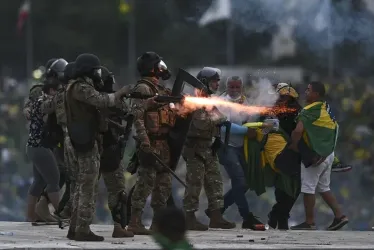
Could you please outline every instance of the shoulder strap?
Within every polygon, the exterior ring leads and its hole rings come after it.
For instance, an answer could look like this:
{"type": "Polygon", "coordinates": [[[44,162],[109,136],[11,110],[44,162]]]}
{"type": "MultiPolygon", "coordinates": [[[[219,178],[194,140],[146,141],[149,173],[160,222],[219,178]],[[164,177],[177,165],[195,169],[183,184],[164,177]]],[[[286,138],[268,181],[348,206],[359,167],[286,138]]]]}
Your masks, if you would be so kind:
{"type": "Polygon", "coordinates": [[[68,85],[64,94],[64,105],[66,114],[67,124],[69,124],[71,120],[71,112],[69,103],[67,99],[68,99],[68,95],[73,87],[77,82],[77,80],[75,80],[68,85]]]}
{"type": "Polygon", "coordinates": [[[138,85],[143,84],[147,85],[154,93],[155,94],[157,94],[159,92],[157,88],[155,87],[153,83],[146,79],[140,79],[137,83],[134,88],[135,89],[138,85]]]}
{"type": "Polygon", "coordinates": [[[43,84],[36,84],[32,86],[29,91],[30,92],[37,87],[43,87],[43,84]]]}

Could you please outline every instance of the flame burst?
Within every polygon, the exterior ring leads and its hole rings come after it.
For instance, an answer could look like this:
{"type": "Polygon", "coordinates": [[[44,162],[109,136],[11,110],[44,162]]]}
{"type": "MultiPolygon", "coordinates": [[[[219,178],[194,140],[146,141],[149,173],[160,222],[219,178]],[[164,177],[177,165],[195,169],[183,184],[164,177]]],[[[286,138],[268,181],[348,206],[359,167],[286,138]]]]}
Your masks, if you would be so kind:
{"type": "Polygon", "coordinates": [[[213,109],[215,107],[219,108],[228,109],[233,112],[251,114],[262,114],[260,115],[269,114],[273,114],[275,115],[283,113],[288,113],[295,112],[296,109],[278,106],[271,107],[263,106],[249,106],[224,100],[218,97],[198,97],[186,96],[185,100],[179,110],[180,115],[187,114],[203,107],[209,110],[213,109]]]}

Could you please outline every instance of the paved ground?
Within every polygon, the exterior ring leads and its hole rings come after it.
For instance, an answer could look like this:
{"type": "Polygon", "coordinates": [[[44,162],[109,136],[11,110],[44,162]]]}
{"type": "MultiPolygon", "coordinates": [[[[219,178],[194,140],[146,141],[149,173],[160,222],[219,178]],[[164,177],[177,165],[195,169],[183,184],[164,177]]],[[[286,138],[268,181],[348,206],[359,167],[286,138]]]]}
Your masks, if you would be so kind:
{"type": "MultiPolygon", "coordinates": [[[[297,232],[293,231],[283,231],[271,230],[264,232],[259,232],[238,229],[234,230],[213,230],[205,232],[195,232],[189,233],[189,238],[196,249],[374,249],[374,231],[363,232],[341,231],[336,232],[320,231],[316,231],[312,232],[304,231],[297,232]]],[[[120,239],[115,239],[111,238],[111,233],[112,227],[107,225],[95,225],[92,227],[93,231],[105,237],[105,241],[97,243],[89,243],[72,241],[66,240],[67,229],[62,230],[55,226],[44,226],[32,227],[30,223],[0,222],[0,244],[0,249],[57,249],[61,250],[70,249],[159,249],[149,236],[135,236],[134,238],[120,239]],[[1,235],[3,232],[13,233],[13,235],[1,235]]]]}

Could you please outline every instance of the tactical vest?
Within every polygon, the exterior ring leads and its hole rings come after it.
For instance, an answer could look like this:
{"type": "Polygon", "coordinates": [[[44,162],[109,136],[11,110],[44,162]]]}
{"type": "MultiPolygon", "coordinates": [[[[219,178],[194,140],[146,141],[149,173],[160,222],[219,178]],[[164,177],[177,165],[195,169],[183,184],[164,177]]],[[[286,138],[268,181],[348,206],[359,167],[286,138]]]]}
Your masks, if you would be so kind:
{"type": "Polygon", "coordinates": [[[62,146],[64,142],[64,134],[62,128],[57,124],[57,120],[55,112],[51,114],[49,114],[46,122],[43,127],[42,132],[42,137],[41,142],[40,142],[43,147],[52,149],[56,147],[60,143],[62,146]]]}
{"type": "MultiPolygon", "coordinates": [[[[107,130],[103,135],[103,151],[101,155],[100,164],[100,172],[112,172],[116,170],[120,165],[122,159],[121,158],[121,148],[119,144],[118,138],[120,135],[116,126],[110,123],[109,124],[108,132],[107,130]]],[[[121,119],[117,117],[111,117],[111,121],[112,120],[116,122],[121,123],[121,119]]]]}
{"type": "Polygon", "coordinates": [[[193,116],[187,136],[188,139],[194,139],[210,141],[215,137],[221,134],[219,132],[220,128],[217,125],[216,121],[213,121],[213,120],[210,113],[214,111],[208,111],[204,109],[195,110],[193,116]]]}
{"type": "MultiPolygon", "coordinates": [[[[165,140],[169,130],[169,129],[175,125],[175,119],[176,121],[175,113],[170,109],[168,105],[163,105],[161,106],[155,105],[155,107],[148,110],[144,112],[144,124],[148,135],[152,141],[152,137],[156,138],[165,136],[165,140]]],[[[157,88],[154,84],[149,81],[145,79],[140,79],[135,87],[141,84],[147,85],[151,90],[153,95],[159,94],[160,95],[170,95],[170,91],[166,89],[161,89],[161,87],[157,88]]]]}
{"type": "Polygon", "coordinates": [[[66,114],[68,134],[70,138],[72,144],[75,150],[79,152],[87,152],[93,149],[99,130],[99,121],[100,123],[99,115],[100,115],[96,107],[79,101],[73,98],[72,91],[76,91],[77,83],[79,82],[86,81],[82,78],[78,78],[78,79],[71,82],[68,86],[65,92],[64,99],[64,103],[66,114]]]}

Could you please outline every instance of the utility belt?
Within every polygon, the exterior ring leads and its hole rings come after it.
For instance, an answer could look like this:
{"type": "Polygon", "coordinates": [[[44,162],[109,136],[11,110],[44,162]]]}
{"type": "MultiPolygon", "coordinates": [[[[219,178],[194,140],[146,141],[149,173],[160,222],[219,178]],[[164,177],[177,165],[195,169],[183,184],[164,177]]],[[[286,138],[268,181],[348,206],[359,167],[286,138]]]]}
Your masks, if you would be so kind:
{"type": "Polygon", "coordinates": [[[148,137],[151,141],[158,141],[167,140],[168,138],[168,134],[149,134],[148,137]]]}
{"type": "Polygon", "coordinates": [[[195,136],[188,136],[186,139],[186,143],[185,143],[187,147],[192,147],[196,149],[202,148],[200,149],[208,148],[212,148],[213,144],[214,144],[213,139],[214,138],[207,139],[209,138],[203,138],[195,136]]]}
{"type": "Polygon", "coordinates": [[[195,136],[187,136],[187,139],[195,140],[211,142],[212,140],[212,138],[203,138],[195,136]]]}

